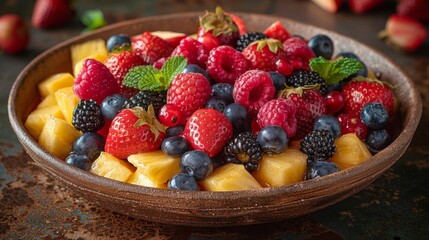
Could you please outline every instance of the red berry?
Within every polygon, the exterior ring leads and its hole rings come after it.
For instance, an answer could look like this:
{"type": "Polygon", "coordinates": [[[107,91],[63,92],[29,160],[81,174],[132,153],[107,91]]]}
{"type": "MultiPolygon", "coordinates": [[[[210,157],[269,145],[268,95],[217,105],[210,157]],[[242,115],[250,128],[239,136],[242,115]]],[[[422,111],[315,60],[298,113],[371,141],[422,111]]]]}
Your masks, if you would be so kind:
{"type": "Polygon", "coordinates": [[[286,55],[282,48],[283,48],[281,42],[275,39],[264,39],[253,42],[245,48],[243,49],[242,53],[248,61],[250,65],[250,69],[256,69],[266,71],[275,71],[278,69],[276,64],[279,59],[285,59],[286,55]]]}
{"type": "Polygon", "coordinates": [[[282,42],[291,37],[291,35],[288,31],[282,24],[280,21],[276,21],[266,29],[263,33],[269,38],[273,38],[277,39],[282,42]]]}
{"type": "Polygon", "coordinates": [[[1,16],[0,17],[0,50],[4,51],[4,52],[12,54],[20,52],[24,50],[27,46],[29,39],[29,33],[28,28],[23,20],[20,16],[12,14],[6,14],[1,16]]]}
{"type": "Polygon", "coordinates": [[[212,33],[208,32],[207,32],[205,33],[204,33],[200,36],[198,36],[197,41],[201,42],[205,47],[208,51],[210,51],[214,48],[218,47],[220,45],[219,41],[212,33]]]}
{"type": "Polygon", "coordinates": [[[286,132],[288,137],[291,138],[296,134],[297,128],[297,119],[296,117],[297,107],[293,101],[285,99],[280,98],[274,99],[264,104],[258,113],[257,118],[258,123],[261,129],[267,126],[274,125],[282,127],[286,132]]]}
{"type": "Polygon", "coordinates": [[[208,51],[202,43],[190,37],[188,37],[180,41],[179,45],[174,49],[171,55],[172,56],[182,56],[186,58],[187,58],[188,64],[196,64],[203,68],[204,69],[206,69],[206,64],[208,57],[209,52],[208,51]]]}
{"type": "Polygon", "coordinates": [[[357,136],[363,141],[365,141],[368,131],[366,126],[361,120],[358,115],[351,114],[347,114],[341,113],[337,118],[340,123],[341,129],[341,134],[343,135],[349,133],[356,133],[357,136]]]}
{"type": "Polygon", "coordinates": [[[234,84],[234,83],[238,77],[248,70],[248,63],[242,53],[229,46],[219,46],[210,51],[209,57],[207,63],[207,72],[216,82],[221,83],[225,83],[234,84]]]}
{"type": "Polygon", "coordinates": [[[171,127],[184,123],[184,120],[183,115],[179,107],[173,104],[165,104],[160,110],[159,114],[158,116],[161,123],[166,126],[171,127]]]}
{"type": "Polygon", "coordinates": [[[360,14],[362,14],[372,10],[380,6],[386,2],[386,0],[349,0],[348,3],[349,7],[351,11],[360,14]]]}
{"type": "Polygon", "coordinates": [[[210,157],[214,156],[222,150],[224,146],[231,137],[233,133],[233,129],[231,124],[225,115],[216,110],[204,108],[195,111],[186,123],[184,131],[184,136],[195,150],[201,150],[207,153],[210,157]]]}
{"type": "Polygon", "coordinates": [[[61,26],[69,22],[72,18],[74,14],[74,10],[71,5],[69,0],[37,0],[34,6],[31,21],[33,26],[37,28],[49,28],[61,26]]]}
{"type": "Polygon", "coordinates": [[[203,107],[205,103],[211,94],[211,87],[209,81],[201,74],[188,72],[190,73],[182,73],[175,76],[171,83],[169,88],[167,92],[167,103],[173,104],[180,108],[184,116],[182,116],[186,119],[196,110],[203,107]]]}
{"type": "Polygon", "coordinates": [[[164,64],[164,63],[169,59],[164,57],[159,59],[151,65],[153,66],[153,67],[159,70],[161,70],[161,69],[164,64]]]}
{"type": "Polygon", "coordinates": [[[324,100],[326,105],[326,113],[329,114],[333,114],[338,112],[343,108],[345,104],[343,95],[338,91],[331,91],[324,96],[324,100]]]}
{"type": "Polygon", "coordinates": [[[161,38],[153,35],[149,32],[145,32],[142,34],[131,38],[132,43],[132,47],[137,54],[144,60],[145,64],[152,64],[161,58],[170,56],[173,50],[173,48],[168,42],[161,38]]]}
{"type": "MultiPolygon", "coordinates": [[[[309,46],[308,48],[307,42],[303,39],[299,37],[292,37],[287,39],[287,40],[283,42],[284,50],[288,58],[298,59],[301,60],[302,64],[302,69],[308,69],[309,61],[312,58],[316,57],[315,53],[313,51],[309,46]]],[[[295,66],[294,64],[294,68],[295,70],[295,66]]]]}
{"type": "Polygon", "coordinates": [[[278,59],[276,63],[276,71],[286,76],[292,74],[293,70],[293,66],[291,62],[286,59],[278,59]]]}
{"type": "Polygon", "coordinates": [[[242,105],[247,110],[249,115],[256,115],[261,107],[267,102],[274,98],[275,91],[276,91],[270,76],[267,72],[259,70],[249,70],[240,76],[236,81],[233,88],[233,97],[235,102],[242,105]]]}
{"type": "Polygon", "coordinates": [[[83,63],[82,68],[74,82],[73,89],[76,95],[82,100],[88,100],[92,99],[98,102],[100,105],[105,98],[110,95],[115,94],[120,92],[120,88],[115,78],[106,66],[94,59],[86,59],[83,63]]]}
{"type": "Polygon", "coordinates": [[[405,16],[412,17],[420,21],[424,21],[428,22],[429,20],[429,1],[425,0],[400,0],[399,4],[397,4],[396,9],[398,14],[401,15],[405,16]]]}
{"type": "Polygon", "coordinates": [[[236,15],[225,12],[225,14],[230,16],[237,27],[239,31],[239,34],[240,36],[243,35],[247,32],[245,23],[244,23],[243,19],[242,19],[236,15]]]}

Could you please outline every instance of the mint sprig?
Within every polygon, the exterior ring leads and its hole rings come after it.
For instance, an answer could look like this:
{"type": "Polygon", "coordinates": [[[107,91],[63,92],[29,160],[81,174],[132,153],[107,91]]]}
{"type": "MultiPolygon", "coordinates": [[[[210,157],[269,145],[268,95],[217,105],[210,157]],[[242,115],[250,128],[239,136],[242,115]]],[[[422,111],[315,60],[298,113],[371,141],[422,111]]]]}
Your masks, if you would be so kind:
{"type": "Polygon", "coordinates": [[[141,90],[141,91],[146,90],[158,91],[167,90],[171,82],[175,76],[183,71],[187,64],[187,59],[182,56],[176,56],[169,59],[164,63],[163,67],[159,70],[150,65],[140,66],[135,67],[129,70],[130,71],[126,74],[122,83],[123,85],[141,90]]]}
{"type": "Polygon", "coordinates": [[[319,58],[314,58],[310,60],[310,67],[312,71],[316,72],[325,80],[327,84],[331,85],[336,83],[346,78],[364,68],[363,64],[359,61],[355,59],[351,58],[341,58],[334,61],[330,61],[322,57],[317,57],[319,58]]]}

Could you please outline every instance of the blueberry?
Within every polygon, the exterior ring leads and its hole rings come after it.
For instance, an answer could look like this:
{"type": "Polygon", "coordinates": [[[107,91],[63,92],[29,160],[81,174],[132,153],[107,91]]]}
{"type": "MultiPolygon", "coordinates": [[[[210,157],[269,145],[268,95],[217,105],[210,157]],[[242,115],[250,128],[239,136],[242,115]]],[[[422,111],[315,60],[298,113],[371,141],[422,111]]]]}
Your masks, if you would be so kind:
{"type": "Polygon", "coordinates": [[[161,148],[164,153],[170,156],[180,156],[184,153],[189,150],[189,142],[184,138],[180,136],[172,136],[174,137],[169,137],[164,139],[161,145],[161,148]]]}
{"type": "Polygon", "coordinates": [[[72,145],[72,152],[77,154],[89,156],[87,157],[92,161],[93,161],[99,157],[100,153],[100,152],[104,150],[105,142],[104,138],[98,134],[94,132],[88,132],[84,133],[75,140],[72,145]]]}
{"type": "Polygon", "coordinates": [[[234,100],[232,96],[233,90],[233,86],[232,84],[224,83],[217,83],[211,86],[211,96],[214,97],[219,97],[223,99],[229,104],[233,102],[234,102],[234,100]]]}
{"type": "Polygon", "coordinates": [[[191,176],[195,177],[196,180],[201,180],[208,176],[212,171],[213,170],[213,166],[211,158],[203,151],[197,150],[193,150],[187,152],[183,154],[180,160],[180,167],[181,171],[190,175],[191,176]]]}
{"type": "Polygon", "coordinates": [[[193,72],[194,73],[199,73],[203,75],[210,83],[211,85],[215,82],[213,80],[205,70],[198,65],[194,64],[188,64],[183,71],[183,73],[193,72]]]}
{"type": "Polygon", "coordinates": [[[308,41],[308,45],[313,51],[317,56],[321,56],[325,58],[326,59],[331,59],[334,50],[334,46],[333,42],[330,37],[326,35],[320,34],[314,36],[308,41]]]}
{"type": "Polygon", "coordinates": [[[92,162],[87,155],[79,154],[75,153],[71,153],[66,159],[65,162],[66,162],[71,165],[75,166],[86,171],[89,171],[91,167],[92,163],[92,162]]]}
{"type": "Polygon", "coordinates": [[[247,112],[247,111],[242,105],[235,103],[230,103],[225,109],[223,113],[231,123],[233,127],[233,131],[235,135],[242,132],[248,129],[247,112]]]}
{"type": "Polygon", "coordinates": [[[267,72],[269,73],[275,87],[277,92],[278,91],[283,90],[285,87],[286,77],[284,75],[277,72],[267,72]]]}
{"type": "Polygon", "coordinates": [[[374,130],[369,132],[366,138],[366,143],[368,147],[371,152],[376,153],[382,150],[387,147],[390,143],[391,141],[391,137],[389,133],[384,129],[380,129],[382,130],[374,130]]]}
{"type": "Polygon", "coordinates": [[[357,60],[361,60],[360,59],[355,53],[349,52],[340,52],[342,53],[338,53],[336,56],[337,59],[337,57],[352,58],[357,60]]]}
{"type": "Polygon", "coordinates": [[[122,110],[124,104],[126,100],[127,99],[123,96],[119,94],[114,94],[107,97],[102,101],[101,108],[101,112],[104,117],[109,120],[112,121],[119,111],[122,110]]]}
{"type": "Polygon", "coordinates": [[[306,179],[312,179],[325,176],[339,171],[340,170],[337,165],[331,162],[321,161],[308,162],[306,174],[306,179]]]}
{"type": "Polygon", "coordinates": [[[378,130],[382,129],[386,127],[388,123],[389,117],[388,113],[384,105],[378,102],[373,102],[366,104],[362,109],[360,114],[360,118],[365,125],[369,128],[373,130],[378,130]]]}
{"type": "Polygon", "coordinates": [[[168,189],[185,190],[198,191],[199,189],[196,179],[190,175],[186,173],[181,173],[174,175],[168,183],[168,189]]]}
{"type": "Polygon", "coordinates": [[[107,49],[108,49],[110,53],[114,48],[119,47],[126,44],[129,45],[131,45],[131,41],[129,37],[123,34],[118,34],[110,37],[107,41],[107,49]]]}
{"type": "Polygon", "coordinates": [[[184,130],[184,126],[179,125],[177,126],[167,128],[165,138],[176,136],[180,135],[184,130]]]}
{"type": "Polygon", "coordinates": [[[281,127],[277,126],[267,126],[262,129],[259,132],[257,137],[257,141],[263,152],[268,154],[270,155],[282,153],[287,147],[288,143],[288,137],[285,131],[281,127]]]}
{"type": "Polygon", "coordinates": [[[341,127],[339,122],[337,118],[333,116],[329,115],[322,115],[314,121],[313,128],[313,130],[320,130],[324,129],[329,131],[334,138],[338,138],[341,134],[341,127]]]}
{"type": "Polygon", "coordinates": [[[207,108],[211,108],[216,110],[222,113],[223,113],[224,109],[226,108],[227,104],[222,98],[216,97],[211,97],[211,98],[207,100],[205,107],[207,108]]]}

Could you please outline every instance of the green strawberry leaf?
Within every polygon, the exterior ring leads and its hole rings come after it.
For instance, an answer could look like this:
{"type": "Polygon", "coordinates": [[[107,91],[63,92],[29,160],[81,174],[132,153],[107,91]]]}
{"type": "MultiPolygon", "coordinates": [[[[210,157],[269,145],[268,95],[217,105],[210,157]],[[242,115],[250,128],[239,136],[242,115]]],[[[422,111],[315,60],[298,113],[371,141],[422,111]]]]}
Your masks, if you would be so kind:
{"type": "Polygon", "coordinates": [[[82,23],[86,26],[86,29],[83,31],[86,32],[100,28],[106,25],[107,23],[101,10],[88,10],[82,15],[81,19],[82,23]]]}
{"type": "Polygon", "coordinates": [[[331,85],[336,83],[342,80],[364,68],[363,64],[359,61],[355,59],[349,58],[343,58],[333,61],[329,61],[322,57],[317,57],[319,58],[314,58],[310,60],[310,67],[312,71],[316,72],[325,80],[327,84],[331,85]]]}
{"type": "Polygon", "coordinates": [[[125,76],[122,84],[128,87],[136,88],[140,90],[146,90],[159,91],[168,89],[169,86],[174,77],[175,76],[183,71],[186,66],[187,62],[186,58],[181,56],[177,56],[171,58],[165,62],[161,70],[159,70],[150,65],[140,66],[135,67],[129,70],[125,76]]]}

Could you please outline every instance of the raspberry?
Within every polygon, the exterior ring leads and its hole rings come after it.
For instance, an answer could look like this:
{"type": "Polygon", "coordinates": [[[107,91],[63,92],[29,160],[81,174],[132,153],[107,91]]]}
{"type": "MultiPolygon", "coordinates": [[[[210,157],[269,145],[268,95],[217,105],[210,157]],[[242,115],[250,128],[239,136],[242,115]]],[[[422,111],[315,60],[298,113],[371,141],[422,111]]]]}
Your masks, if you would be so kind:
{"type": "Polygon", "coordinates": [[[249,115],[256,115],[261,107],[267,102],[271,100],[274,96],[276,91],[270,76],[267,72],[259,70],[248,70],[237,79],[234,85],[233,92],[233,97],[235,102],[242,105],[248,111],[249,115]]]}
{"type": "Polygon", "coordinates": [[[211,93],[211,89],[210,85],[208,81],[202,74],[188,72],[190,73],[182,73],[175,76],[167,92],[167,103],[173,104],[179,107],[184,115],[184,120],[191,116],[194,111],[204,106],[206,101],[210,97],[211,93]]]}
{"type": "Polygon", "coordinates": [[[304,39],[297,37],[292,37],[290,38],[289,38],[283,42],[284,50],[289,58],[299,58],[303,63],[303,64],[302,68],[307,69],[308,69],[309,61],[311,58],[317,57],[313,51],[310,47],[308,47],[307,43],[304,39]]]}
{"type": "Polygon", "coordinates": [[[229,46],[220,46],[210,51],[209,57],[207,63],[207,71],[210,76],[217,82],[222,83],[227,83],[234,84],[235,80],[243,73],[248,70],[248,63],[242,54],[233,48],[229,46]]]}
{"type": "Polygon", "coordinates": [[[202,43],[190,37],[189,37],[182,39],[179,44],[174,50],[171,55],[171,57],[176,56],[182,56],[188,59],[188,64],[196,64],[203,68],[204,69],[206,69],[206,64],[208,57],[208,52],[202,43]]]}
{"type": "Polygon", "coordinates": [[[74,82],[73,89],[75,93],[80,99],[84,100],[88,100],[93,99],[100,105],[106,97],[120,92],[120,88],[115,78],[109,70],[104,64],[93,59],[88,59],[83,62],[82,68],[74,82]]]}
{"type": "Polygon", "coordinates": [[[271,125],[281,126],[289,138],[293,137],[297,130],[297,121],[296,116],[297,108],[295,104],[291,100],[278,98],[280,99],[274,99],[268,102],[262,106],[258,113],[257,117],[257,121],[261,129],[265,127],[271,125]]]}

